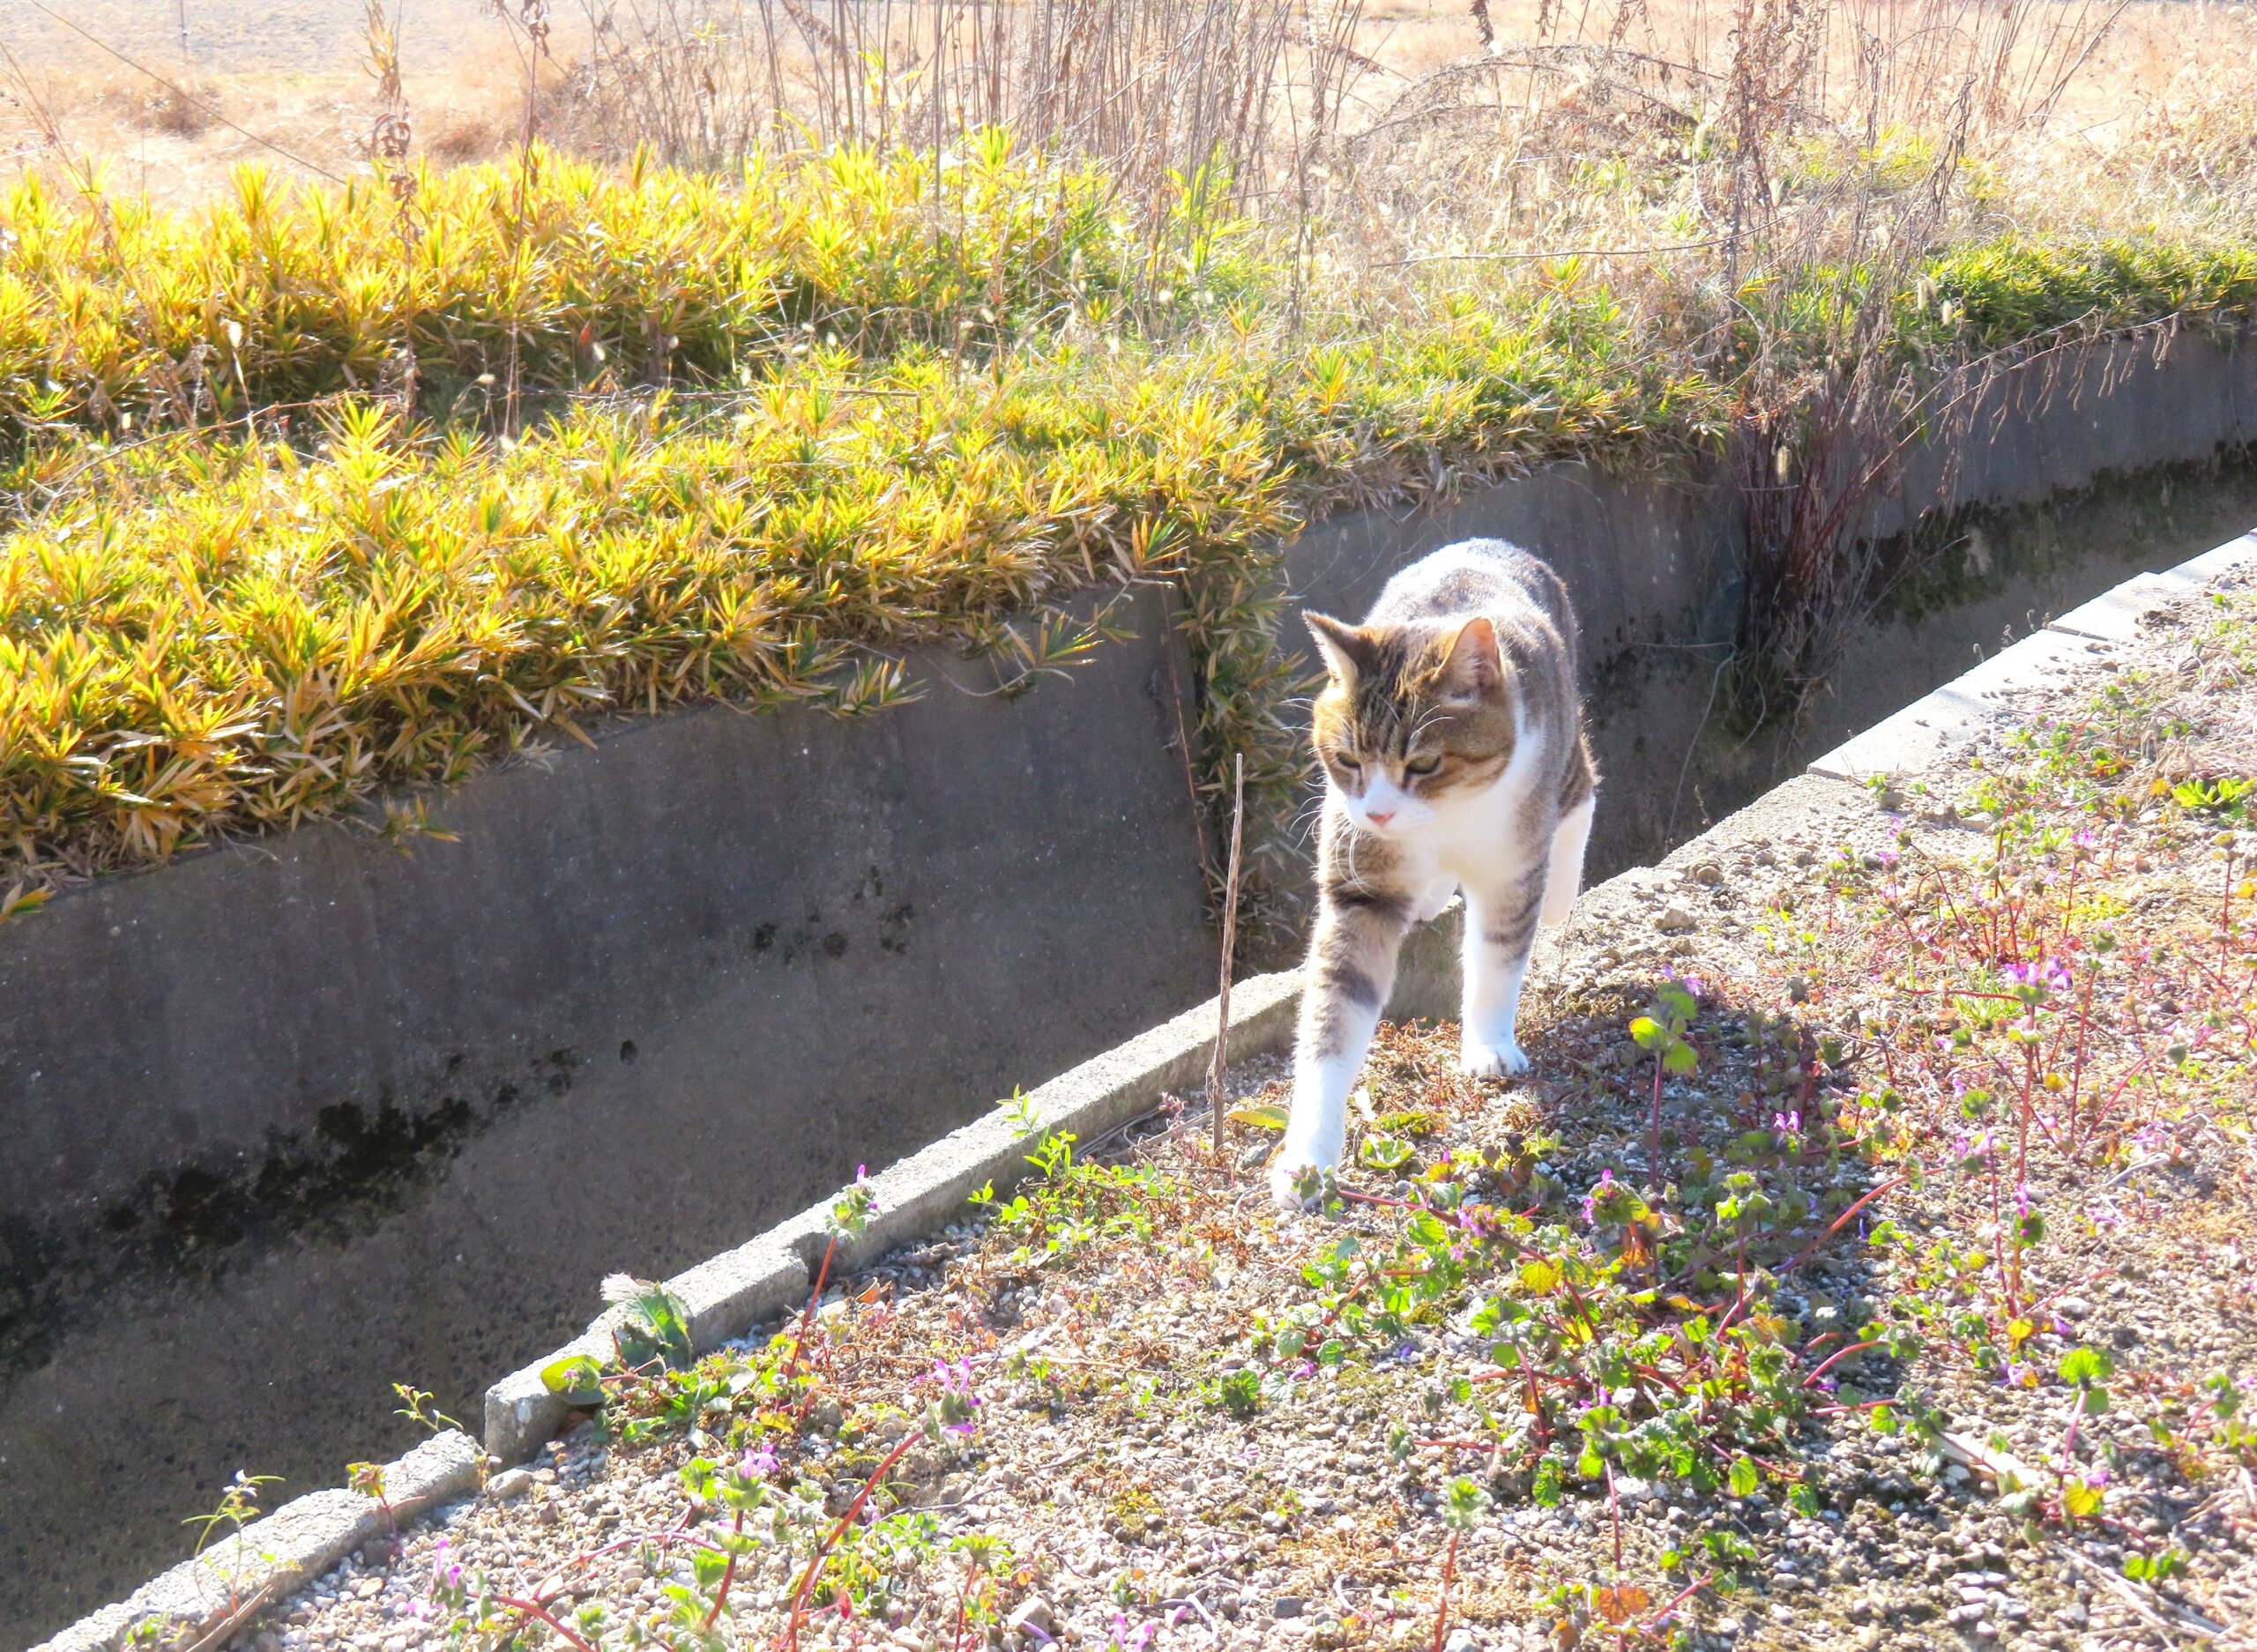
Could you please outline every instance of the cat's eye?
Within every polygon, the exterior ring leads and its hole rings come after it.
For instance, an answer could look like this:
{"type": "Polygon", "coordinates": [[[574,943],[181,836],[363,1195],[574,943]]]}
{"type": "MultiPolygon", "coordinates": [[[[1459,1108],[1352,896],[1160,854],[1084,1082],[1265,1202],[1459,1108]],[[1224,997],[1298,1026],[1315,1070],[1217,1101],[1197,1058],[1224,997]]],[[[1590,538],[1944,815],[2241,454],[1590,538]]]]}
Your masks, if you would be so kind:
{"type": "Polygon", "coordinates": [[[1405,775],[1416,777],[1430,776],[1439,770],[1441,760],[1439,755],[1429,755],[1405,761],[1404,767],[1405,775]]]}
{"type": "Polygon", "coordinates": [[[1344,752],[1336,752],[1333,755],[1333,761],[1337,767],[1352,778],[1359,772],[1363,763],[1359,759],[1344,752]]]}

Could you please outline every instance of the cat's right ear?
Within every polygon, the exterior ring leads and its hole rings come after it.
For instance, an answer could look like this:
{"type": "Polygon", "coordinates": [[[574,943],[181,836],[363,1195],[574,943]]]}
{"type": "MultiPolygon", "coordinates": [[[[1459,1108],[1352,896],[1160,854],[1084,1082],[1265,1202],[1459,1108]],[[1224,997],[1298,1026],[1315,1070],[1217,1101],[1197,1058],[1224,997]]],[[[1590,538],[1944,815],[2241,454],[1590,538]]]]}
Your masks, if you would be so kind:
{"type": "Polygon", "coordinates": [[[1307,611],[1302,615],[1333,677],[1345,685],[1352,683],[1371,661],[1373,639],[1367,631],[1318,612],[1307,611]]]}

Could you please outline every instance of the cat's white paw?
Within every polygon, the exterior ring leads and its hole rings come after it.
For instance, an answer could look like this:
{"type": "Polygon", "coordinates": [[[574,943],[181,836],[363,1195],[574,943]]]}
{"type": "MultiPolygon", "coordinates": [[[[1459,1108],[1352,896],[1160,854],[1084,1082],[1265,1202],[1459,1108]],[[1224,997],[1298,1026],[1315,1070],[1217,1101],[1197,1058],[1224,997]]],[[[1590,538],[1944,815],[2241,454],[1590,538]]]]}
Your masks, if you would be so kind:
{"type": "Polygon", "coordinates": [[[1461,1045],[1460,1070],[1473,1077],[1492,1080],[1499,1080],[1527,1073],[1532,1063],[1513,1038],[1490,1042],[1467,1037],[1461,1045]]]}
{"type": "Polygon", "coordinates": [[[1313,1208],[1315,1201],[1300,1190],[1312,1178],[1337,1169],[1337,1158],[1327,1159],[1287,1147],[1281,1149],[1270,1164],[1268,1173],[1273,1202],[1279,1209],[1300,1212],[1313,1208]]]}

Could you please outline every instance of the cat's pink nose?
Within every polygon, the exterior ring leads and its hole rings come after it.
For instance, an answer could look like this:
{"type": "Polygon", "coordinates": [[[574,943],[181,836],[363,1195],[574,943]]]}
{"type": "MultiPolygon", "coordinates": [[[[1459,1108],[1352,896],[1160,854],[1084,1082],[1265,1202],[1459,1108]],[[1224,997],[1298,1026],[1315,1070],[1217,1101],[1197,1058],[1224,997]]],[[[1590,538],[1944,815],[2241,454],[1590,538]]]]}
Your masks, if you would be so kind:
{"type": "Polygon", "coordinates": [[[1374,825],[1384,826],[1394,818],[1395,811],[1391,809],[1386,810],[1367,810],[1367,817],[1374,825]]]}

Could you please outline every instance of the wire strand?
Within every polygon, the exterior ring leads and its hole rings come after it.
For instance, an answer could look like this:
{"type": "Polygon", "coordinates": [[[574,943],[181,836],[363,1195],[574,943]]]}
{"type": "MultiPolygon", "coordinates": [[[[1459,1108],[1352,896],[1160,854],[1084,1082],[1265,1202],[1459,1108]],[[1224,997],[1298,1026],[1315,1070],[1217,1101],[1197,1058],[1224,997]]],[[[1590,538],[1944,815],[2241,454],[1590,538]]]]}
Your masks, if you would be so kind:
{"type": "Polygon", "coordinates": [[[181,86],[113,47],[75,21],[52,9],[44,0],[28,0],[28,4],[48,19],[67,27],[129,68],[152,80],[211,119],[270,151],[334,183],[344,185],[349,181],[272,140],[232,121],[209,104],[193,96],[181,86]]]}

